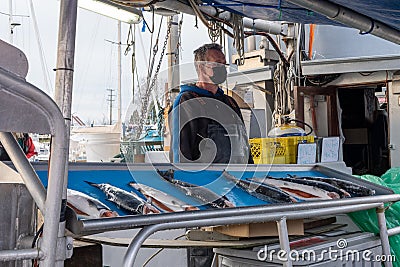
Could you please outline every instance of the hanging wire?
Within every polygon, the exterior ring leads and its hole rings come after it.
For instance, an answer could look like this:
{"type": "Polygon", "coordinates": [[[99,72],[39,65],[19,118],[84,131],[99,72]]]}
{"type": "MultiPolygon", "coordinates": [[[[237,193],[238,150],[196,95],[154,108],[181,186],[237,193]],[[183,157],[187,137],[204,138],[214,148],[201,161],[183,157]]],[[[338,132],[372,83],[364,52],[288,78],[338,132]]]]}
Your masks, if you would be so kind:
{"type": "MultiPolygon", "coordinates": [[[[160,249],[152,255],[143,263],[142,267],[144,267],[155,257],[165,249],[163,248],[160,249]]],[[[180,235],[174,238],[174,240],[177,240],[185,236],[185,234],[181,235],[180,235]]]]}
{"type": "Polygon", "coordinates": [[[154,21],[155,15],[154,8],[151,8],[152,12],[152,28],[150,29],[148,24],[147,21],[146,21],[144,16],[142,17],[143,19],[143,23],[144,23],[151,34],[154,32],[154,21]]]}
{"type": "MultiPolygon", "coordinates": [[[[149,65],[147,79],[148,82],[146,83],[149,84],[150,82],[151,77],[153,74],[153,70],[156,57],[156,56],[158,52],[158,46],[161,29],[162,28],[163,16],[161,18],[157,36],[155,43],[153,47],[150,46],[150,49],[152,49],[150,53],[149,60],[149,65]]],[[[151,44],[152,46],[152,42],[151,40],[151,44]]]]}
{"type": "Polygon", "coordinates": [[[124,55],[127,56],[130,50],[132,50],[131,61],[132,82],[132,103],[134,103],[135,95],[135,78],[136,58],[135,43],[136,39],[136,28],[132,25],[130,25],[129,28],[128,35],[126,43],[127,46],[124,52],[124,55]]]}
{"type": "MultiPolygon", "coordinates": [[[[198,5],[193,1],[195,0],[188,0],[192,8],[195,13],[196,17],[196,26],[197,24],[197,18],[201,18],[200,19],[202,22],[207,28],[212,30],[212,26],[211,25],[208,21],[203,13],[199,8],[198,5]]],[[[223,30],[225,31],[224,32],[233,38],[233,35],[228,31],[223,30]]],[[[211,17],[210,15],[209,17],[211,17]]]]}
{"type": "Polygon", "coordinates": [[[183,50],[182,45],[182,30],[183,20],[183,16],[184,16],[182,12],[181,17],[181,19],[179,23],[178,30],[178,36],[177,49],[178,55],[175,56],[178,58],[180,54],[181,57],[181,61],[183,59],[182,55],[183,50]]]}

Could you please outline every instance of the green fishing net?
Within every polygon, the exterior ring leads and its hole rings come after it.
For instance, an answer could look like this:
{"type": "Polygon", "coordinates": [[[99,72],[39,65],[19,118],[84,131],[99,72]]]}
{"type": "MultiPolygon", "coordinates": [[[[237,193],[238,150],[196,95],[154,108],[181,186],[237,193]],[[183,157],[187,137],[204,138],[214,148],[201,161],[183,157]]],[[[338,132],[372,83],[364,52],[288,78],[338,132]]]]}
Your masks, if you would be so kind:
{"type": "MultiPolygon", "coordinates": [[[[366,232],[370,232],[374,233],[379,234],[379,229],[377,217],[376,213],[374,209],[371,210],[359,211],[348,214],[356,225],[362,230],[366,232]]],[[[387,187],[393,190],[395,194],[400,194],[400,168],[392,168],[380,177],[375,176],[371,175],[356,176],[362,179],[387,187]]],[[[392,204],[386,204],[386,209],[385,214],[387,222],[388,229],[400,226],[400,202],[392,204]]],[[[394,266],[400,267],[400,235],[390,236],[389,239],[391,248],[391,252],[395,257],[396,261],[392,262],[394,266]]]]}

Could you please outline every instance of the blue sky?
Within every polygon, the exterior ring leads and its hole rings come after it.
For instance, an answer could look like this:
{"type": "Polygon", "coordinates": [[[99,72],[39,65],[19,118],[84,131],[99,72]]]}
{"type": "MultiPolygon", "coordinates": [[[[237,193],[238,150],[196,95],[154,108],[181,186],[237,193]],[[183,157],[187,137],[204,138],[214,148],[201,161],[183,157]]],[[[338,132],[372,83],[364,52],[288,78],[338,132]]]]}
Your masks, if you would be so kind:
{"type": "MultiPolygon", "coordinates": [[[[84,122],[94,120],[101,121],[104,117],[108,119],[109,109],[106,99],[108,94],[107,88],[117,89],[117,46],[105,40],[117,41],[117,21],[82,9],[78,9],[75,63],[72,112],[77,114],[84,122]]],[[[14,16],[14,21],[22,24],[14,29],[13,44],[24,52],[28,58],[29,66],[27,81],[47,92],[50,96],[54,96],[55,74],[54,69],[56,64],[59,14],[60,1],[48,0],[33,1],[43,53],[45,57],[45,69],[50,90],[47,90],[46,81],[40,58],[40,52],[34,28],[34,22],[29,9],[30,0],[13,0],[13,14],[22,16],[14,16]]],[[[204,43],[210,42],[207,31],[199,21],[199,28],[195,28],[195,20],[193,16],[185,15],[183,21],[182,31],[184,35],[182,39],[182,46],[181,63],[192,61],[192,51],[204,43]]],[[[147,72],[147,65],[150,43],[150,34],[148,30],[141,32],[142,23],[137,26],[136,33],[136,46],[137,64],[139,75],[144,77],[147,72]]],[[[122,55],[122,119],[124,119],[124,114],[132,98],[131,53],[127,56],[122,55]]],[[[2,1],[0,8],[0,39],[10,42],[9,20],[9,1],[2,1]]],[[[129,26],[122,22],[122,43],[126,42],[129,26]]],[[[161,33],[159,47],[159,55],[165,35],[166,19],[164,19],[163,31],[161,33]]],[[[151,14],[145,11],[145,18],[151,25],[151,14]]],[[[160,17],[156,15],[155,23],[155,30],[159,27],[160,17]]],[[[161,69],[166,69],[166,56],[161,69]]],[[[117,114],[116,107],[113,113],[117,114]]]]}

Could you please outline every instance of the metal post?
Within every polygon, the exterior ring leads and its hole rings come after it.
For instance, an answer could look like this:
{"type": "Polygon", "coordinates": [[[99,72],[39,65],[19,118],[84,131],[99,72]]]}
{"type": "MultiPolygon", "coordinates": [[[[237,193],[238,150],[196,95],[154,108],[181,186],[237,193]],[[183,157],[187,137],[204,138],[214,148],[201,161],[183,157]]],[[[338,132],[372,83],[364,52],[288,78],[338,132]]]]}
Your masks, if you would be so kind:
{"type": "MultiPolygon", "coordinates": [[[[382,247],[382,255],[386,255],[386,259],[389,259],[391,254],[390,250],[390,246],[388,236],[388,232],[386,224],[385,212],[385,208],[383,203],[381,206],[376,209],[376,211],[378,219],[378,223],[380,232],[380,236],[382,247]]],[[[385,267],[390,267],[392,266],[392,262],[388,260],[383,263],[385,267]]]]}
{"type": "Polygon", "coordinates": [[[29,162],[21,148],[11,133],[5,132],[0,132],[0,140],[2,144],[5,148],[9,156],[12,161],[18,172],[21,176],[26,186],[35,202],[43,214],[45,213],[45,208],[46,191],[44,187],[32,166],[29,162]]]}
{"type": "Polygon", "coordinates": [[[179,28],[178,15],[173,16],[168,18],[168,24],[171,23],[171,29],[168,41],[168,53],[167,51],[168,59],[168,83],[169,91],[171,92],[170,97],[172,103],[179,91],[180,78],[179,57],[179,49],[178,45],[179,41],[179,31],[178,33],[179,28]]]}
{"type": "Polygon", "coordinates": [[[279,238],[281,250],[286,252],[287,261],[285,262],[283,262],[283,266],[286,267],[291,267],[292,265],[292,261],[289,254],[290,254],[290,245],[289,241],[288,232],[287,226],[286,217],[284,217],[277,221],[277,225],[279,234],[279,238]]]}
{"type": "MultiPolygon", "coordinates": [[[[77,14],[77,0],[60,0],[60,17],[59,22],[58,45],[55,92],[55,100],[60,109],[65,121],[65,134],[67,138],[59,140],[63,144],[57,144],[53,137],[52,152],[54,147],[59,145],[65,150],[60,161],[65,162],[62,184],[49,180],[48,195],[46,202],[46,212],[48,207],[54,211],[53,217],[58,210],[58,216],[55,218],[49,218],[51,215],[45,216],[44,233],[48,232],[51,236],[53,234],[59,238],[64,238],[65,234],[65,220],[66,192],[68,177],[68,161],[69,141],[71,122],[72,89],[73,83],[74,58],[75,48],[76,26],[77,14]],[[56,192],[51,192],[52,189],[56,192]]],[[[46,245],[50,245],[47,249],[52,253],[47,254],[43,262],[45,266],[64,266],[65,251],[56,246],[62,242],[54,242],[50,239],[46,245]],[[55,257],[58,251],[61,257],[55,257]]],[[[43,246],[45,246],[45,239],[43,239],[43,246]]]]}

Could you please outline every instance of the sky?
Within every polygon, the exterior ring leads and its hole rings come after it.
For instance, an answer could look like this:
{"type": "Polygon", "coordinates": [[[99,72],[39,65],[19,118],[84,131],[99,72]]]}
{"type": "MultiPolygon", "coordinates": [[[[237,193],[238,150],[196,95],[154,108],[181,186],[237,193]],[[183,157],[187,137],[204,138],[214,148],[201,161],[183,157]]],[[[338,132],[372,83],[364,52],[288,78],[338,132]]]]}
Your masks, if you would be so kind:
{"type": "MultiPolygon", "coordinates": [[[[117,28],[117,21],[113,19],[79,8],[78,7],[75,52],[75,63],[73,87],[72,113],[79,116],[85,122],[93,121],[100,123],[109,117],[108,89],[117,89],[118,59],[118,45],[111,43],[118,41],[117,28]]],[[[60,1],[49,0],[13,0],[12,4],[14,17],[13,21],[22,24],[15,27],[12,36],[12,44],[24,52],[28,59],[29,69],[26,80],[54,97],[55,75],[54,69],[56,65],[60,1]],[[39,36],[34,32],[34,18],[29,8],[31,1],[33,2],[39,36]],[[43,54],[44,62],[43,66],[40,54],[43,54]],[[37,45],[40,39],[41,46],[37,45]],[[44,65],[45,71],[42,70],[44,65]]],[[[205,43],[210,42],[207,31],[201,22],[196,29],[194,16],[184,15],[182,27],[183,39],[182,37],[181,63],[191,62],[193,57],[193,50],[205,43]]],[[[151,34],[147,29],[142,33],[143,22],[136,26],[136,58],[139,77],[145,77],[147,70],[151,34]]],[[[125,46],[122,46],[122,120],[132,99],[131,53],[124,57],[125,46]]],[[[0,8],[0,39],[7,42],[11,42],[9,24],[9,1],[1,1],[0,8]]],[[[158,56],[161,52],[166,30],[166,19],[164,17],[160,39],[158,56]]],[[[122,43],[126,43],[128,35],[129,25],[122,22],[122,43]]],[[[151,25],[152,21],[152,14],[144,11],[145,20],[151,25]]],[[[157,32],[161,16],[155,15],[155,28],[157,32]]],[[[116,102],[114,102],[113,116],[115,121],[117,112],[116,102]]],[[[166,69],[167,56],[164,60],[161,71],[166,69]]]]}

